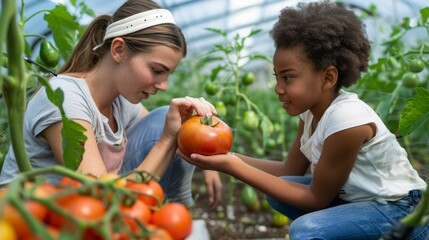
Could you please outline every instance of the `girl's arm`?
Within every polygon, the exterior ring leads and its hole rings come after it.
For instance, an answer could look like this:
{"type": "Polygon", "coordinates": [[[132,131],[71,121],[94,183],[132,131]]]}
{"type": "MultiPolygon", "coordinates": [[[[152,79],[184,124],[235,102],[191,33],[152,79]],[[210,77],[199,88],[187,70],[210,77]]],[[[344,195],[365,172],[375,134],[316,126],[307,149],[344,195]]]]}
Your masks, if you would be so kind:
{"type": "Polygon", "coordinates": [[[321,158],[316,168],[311,185],[305,185],[292,182],[285,180],[255,167],[235,155],[226,155],[204,156],[193,153],[189,159],[179,152],[180,156],[201,168],[221,171],[233,176],[240,180],[249,184],[268,195],[279,200],[299,208],[306,210],[316,210],[324,208],[330,204],[346,181],[352,169],[358,153],[363,143],[371,138],[374,130],[370,125],[363,125],[335,133],[325,140],[321,158]]]}

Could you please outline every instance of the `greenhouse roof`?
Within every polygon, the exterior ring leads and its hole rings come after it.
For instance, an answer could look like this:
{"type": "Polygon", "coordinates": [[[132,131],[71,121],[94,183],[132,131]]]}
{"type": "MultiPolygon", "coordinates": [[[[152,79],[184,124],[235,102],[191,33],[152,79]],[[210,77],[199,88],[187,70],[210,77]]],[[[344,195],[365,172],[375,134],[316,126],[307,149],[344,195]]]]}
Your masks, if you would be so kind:
{"type": "MultiPolygon", "coordinates": [[[[172,11],[177,23],[182,29],[187,40],[190,53],[209,49],[213,44],[223,42],[221,36],[205,29],[210,27],[228,32],[232,36],[236,34],[247,34],[252,29],[259,29],[263,31],[247,43],[250,51],[269,53],[273,50],[273,44],[268,33],[277,19],[280,10],[286,6],[293,6],[300,2],[308,2],[310,1],[286,0],[154,0],[163,7],[172,11]]],[[[342,0],[346,6],[360,14],[372,6],[376,6],[376,11],[379,16],[376,20],[370,18],[366,24],[369,37],[372,41],[381,33],[388,34],[389,30],[387,26],[391,23],[399,22],[405,16],[412,17],[417,15],[419,10],[427,5],[425,1],[403,0],[342,0]]],[[[105,13],[112,14],[125,0],[91,0],[84,3],[98,15],[105,13]]],[[[25,16],[30,15],[42,9],[51,9],[57,4],[71,5],[68,0],[52,0],[48,1],[32,0],[25,0],[25,16]]],[[[50,35],[47,26],[43,19],[43,14],[40,14],[26,24],[26,32],[50,35]]],[[[83,22],[89,22],[91,18],[83,18],[83,22]]]]}

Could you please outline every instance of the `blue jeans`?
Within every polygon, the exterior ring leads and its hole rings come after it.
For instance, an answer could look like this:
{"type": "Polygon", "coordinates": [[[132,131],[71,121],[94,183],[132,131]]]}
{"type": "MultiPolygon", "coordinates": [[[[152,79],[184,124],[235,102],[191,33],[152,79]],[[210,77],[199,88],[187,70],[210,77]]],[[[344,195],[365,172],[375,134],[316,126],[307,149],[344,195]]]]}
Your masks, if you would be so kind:
{"type": "MultiPolygon", "coordinates": [[[[168,110],[168,106],[164,106],[153,110],[144,118],[127,131],[127,146],[123,165],[119,173],[124,174],[134,170],[146,157],[154,145],[159,139],[163,131],[166,113],[168,110]]],[[[178,202],[190,207],[193,203],[191,189],[191,182],[195,167],[178,156],[174,156],[172,162],[162,177],[160,183],[164,190],[169,201],[178,202]]]]}
{"type": "MultiPolygon", "coordinates": [[[[293,221],[289,229],[289,236],[291,240],[321,239],[332,240],[350,240],[354,239],[358,240],[365,239],[365,240],[378,239],[391,228],[403,217],[413,211],[416,205],[416,202],[411,201],[411,197],[406,197],[398,201],[382,204],[375,201],[350,203],[336,198],[327,209],[311,212],[307,212],[289,205],[267,196],[267,200],[274,209],[289,217],[293,221]]],[[[407,239],[414,240],[423,240],[429,237],[429,224],[413,229],[407,239]]],[[[303,176],[288,176],[282,178],[303,184],[309,185],[312,179],[311,177],[303,176]]]]}

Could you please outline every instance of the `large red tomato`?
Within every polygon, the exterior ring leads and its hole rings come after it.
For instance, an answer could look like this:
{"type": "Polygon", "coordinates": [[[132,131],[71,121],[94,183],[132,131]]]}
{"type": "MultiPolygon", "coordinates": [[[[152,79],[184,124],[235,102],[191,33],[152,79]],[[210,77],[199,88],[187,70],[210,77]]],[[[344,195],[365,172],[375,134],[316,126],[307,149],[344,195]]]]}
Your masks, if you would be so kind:
{"type": "Polygon", "coordinates": [[[130,181],[124,186],[127,188],[136,191],[139,193],[138,198],[143,202],[150,206],[158,206],[158,204],[161,204],[164,200],[164,192],[161,185],[156,181],[156,180],[152,179],[145,183],[143,182],[138,182],[130,181]]]}
{"type": "Polygon", "coordinates": [[[162,206],[159,210],[154,212],[152,215],[151,223],[168,231],[174,240],[180,240],[184,239],[191,233],[192,229],[192,217],[188,209],[183,205],[175,202],[171,202],[162,206]]]}
{"type": "Polygon", "coordinates": [[[195,115],[183,123],[179,130],[177,139],[180,151],[189,157],[191,153],[196,153],[204,155],[212,155],[228,153],[231,149],[233,136],[230,127],[224,122],[216,116],[207,116],[203,117],[195,115]]]}

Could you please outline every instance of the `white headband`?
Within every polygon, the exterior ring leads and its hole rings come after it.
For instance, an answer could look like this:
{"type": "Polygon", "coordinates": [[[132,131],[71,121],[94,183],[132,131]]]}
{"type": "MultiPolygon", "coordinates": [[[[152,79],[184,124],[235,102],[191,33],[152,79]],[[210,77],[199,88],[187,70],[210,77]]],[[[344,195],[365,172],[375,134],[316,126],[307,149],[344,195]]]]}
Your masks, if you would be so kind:
{"type": "Polygon", "coordinates": [[[175,24],[175,21],[171,12],[165,9],[154,9],[148,11],[142,12],[128,17],[118,21],[114,22],[107,27],[105,35],[103,39],[103,42],[93,48],[95,50],[103,45],[105,40],[114,37],[121,36],[141,30],[152,26],[166,23],[170,23],[175,24]]]}

